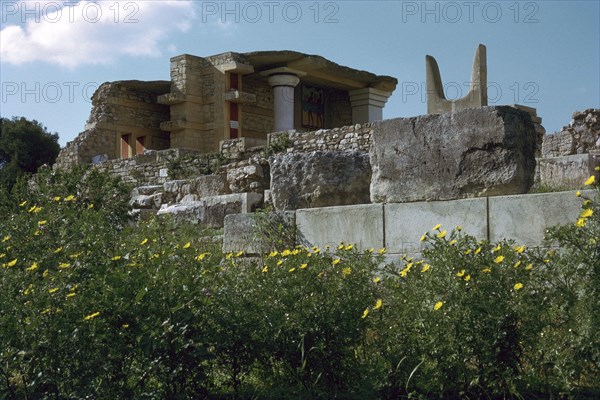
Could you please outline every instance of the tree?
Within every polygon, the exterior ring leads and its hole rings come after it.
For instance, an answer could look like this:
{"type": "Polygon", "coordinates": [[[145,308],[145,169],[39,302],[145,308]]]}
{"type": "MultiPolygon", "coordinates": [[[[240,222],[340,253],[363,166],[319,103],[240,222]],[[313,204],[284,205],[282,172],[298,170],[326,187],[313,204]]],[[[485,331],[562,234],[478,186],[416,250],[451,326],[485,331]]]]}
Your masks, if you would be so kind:
{"type": "Polygon", "coordinates": [[[45,164],[52,165],[55,161],[60,150],[57,133],[51,133],[41,124],[35,120],[31,121],[23,117],[13,117],[12,119],[0,118],[0,186],[4,186],[10,190],[20,176],[35,173],[39,167],[45,164]]]}

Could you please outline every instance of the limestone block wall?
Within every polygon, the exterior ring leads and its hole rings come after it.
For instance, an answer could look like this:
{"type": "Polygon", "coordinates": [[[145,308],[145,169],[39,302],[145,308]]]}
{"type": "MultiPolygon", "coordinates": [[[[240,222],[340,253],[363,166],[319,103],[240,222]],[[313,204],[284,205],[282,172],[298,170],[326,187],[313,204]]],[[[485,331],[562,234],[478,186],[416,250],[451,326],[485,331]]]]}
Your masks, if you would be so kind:
{"type": "Polygon", "coordinates": [[[248,76],[250,77],[243,77],[243,91],[249,93],[256,95],[256,102],[249,104],[243,104],[241,108],[241,116],[242,136],[253,138],[265,138],[268,133],[273,131],[274,121],[274,106],[273,91],[271,87],[267,82],[256,77],[248,76]]]}
{"type": "Polygon", "coordinates": [[[170,105],[170,118],[165,119],[163,127],[171,132],[171,148],[194,148],[207,153],[217,151],[219,141],[223,136],[223,127],[216,121],[223,121],[223,100],[224,74],[212,65],[207,59],[185,54],[171,59],[171,95],[180,100],[174,100],[170,105]]]}
{"type": "Polygon", "coordinates": [[[559,132],[554,134],[545,136],[542,147],[542,157],[554,157],[588,153],[595,150],[600,151],[600,109],[585,109],[587,110],[573,112],[572,121],[559,132]]]}
{"type": "Polygon", "coordinates": [[[371,122],[362,124],[350,125],[332,129],[323,129],[315,131],[305,132],[280,132],[268,134],[268,145],[278,148],[284,145],[287,147],[287,152],[337,151],[348,151],[355,150],[368,152],[371,144],[373,131],[371,122]]]}
{"type": "Polygon", "coordinates": [[[184,149],[169,149],[160,151],[148,151],[144,154],[128,158],[110,160],[96,165],[96,168],[107,172],[114,176],[122,178],[123,182],[137,186],[154,185],[161,185],[170,180],[177,179],[183,174],[187,175],[190,174],[203,175],[218,159],[217,154],[203,154],[196,150],[184,149]]]}
{"type": "Polygon", "coordinates": [[[86,130],[62,149],[57,160],[57,167],[65,168],[84,163],[91,163],[94,156],[105,155],[109,159],[114,159],[120,157],[119,139],[121,134],[130,134],[135,147],[135,137],[145,136],[145,147],[151,149],[165,149],[169,147],[169,134],[160,129],[160,123],[169,119],[169,107],[157,103],[157,96],[169,92],[169,82],[162,81],[152,82],[130,81],[120,81],[118,82],[108,82],[101,85],[92,97],[92,109],[87,122],[86,130]]]}

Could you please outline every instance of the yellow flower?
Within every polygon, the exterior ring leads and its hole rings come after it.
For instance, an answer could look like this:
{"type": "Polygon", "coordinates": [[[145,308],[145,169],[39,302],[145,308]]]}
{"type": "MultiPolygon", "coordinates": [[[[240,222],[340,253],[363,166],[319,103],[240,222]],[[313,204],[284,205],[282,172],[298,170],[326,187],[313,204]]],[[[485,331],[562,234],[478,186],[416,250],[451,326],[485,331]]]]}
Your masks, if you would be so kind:
{"type": "Polygon", "coordinates": [[[350,267],[346,267],[342,269],[342,274],[346,276],[351,274],[351,269],[350,267]]]}
{"type": "Polygon", "coordinates": [[[521,283],[516,283],[514,286],[514,290],[517,291],[523,288],[523,284],[521,283]]]}
{"type": "Polygon", "coordinates": [[[341,260],[339,259],[341,258],[337,258],[333,260],[332,263],[334,265],[335,265],[339,264],[341,260]]]}
{"type": "Polygon", "coordinates": [[[68,196],[63,200],[66,202],[74,201],[76,199],[74,195],[70,195],[68,196]]]}
{"type": "Polygon", "coordinates": [[[49,273],[49,270],[47,269],[43,272],[42,276],[45,278],[48,277],[49,273]]]}
{"type": "Polygon", "coordinates": [[[492,270],[489,268],[485,268],[481,271],[485,273],[490,273],[492,270]]]}
{"type": "Polygon", "coordinates": [[[451,245],[454,245],[458,242],[456,241],[458,240],[454,239],[448,243],[451,245]]]}
{"type": "Polygon", "coordinates": [[[589,177],[584,183],[584,185],[589,186],[587,185],[591,185],[595,183],[595,176],[593,175],[589,177]]]}
{"type": "Polygon", "coordinates": [[[287,249],[286,249],[280,254],[284,257],[288,257],[287,256],[291,255],[291,251],[287,249]]]}
{"type": "Polygon", "coordinates": [[[461,227],[460,225],[456,227],[456,229],[458,232],[462,231],[462,225],[461,227]]]}
{"type": "Polygon", "coordinates": [[[308,264],[306,263],[302,263],[304,264],[301,264],[299,268],[302,269],[306,269],[308,266],[308,264]]]}
{"type": "Polygon", "coordinates": [[[463,279],[467,282],[469,282],[471,279],[471,275],[468,275],[463,279]]]}
{"type": "Polygon", "coordinates": [[[512,267],[517,268],[521,265],[522,262],[521,261],[517,261],[514,265],[514,266],[512,267]]]}
{"type": "Polygon", "coordinates": [[[64,248],[61,247],[57,248],[55,251],[54,249],[54,254],[56,254],[60,253],[63,249],[64,248]]]}
{"type": "Polygon", "coordinates": [[[494,259],[494,263],[498,264],[503,262],[505,258],[505,257],[501,255],[499,256],[494,259]]]}
{"type": "Polygon", "coordinates": [[[27,200],[24,201],[19,204],[20,207],[23,207],[27,204],[27,200]]]}
{"type": "Polygon", "coordinates": [[[268,271],[268,266],[264,266],[261,271],[263,273],[267,273],[268,271]]]}
{"type": "Polygon", "coordinates": [[[353,249],[353,245],[351,244],[350,244],[346,246],[345,249],[345,250],[349,251],[353,249]]]}
{"type": "Polygon", "coordinates": [[[526,248],[526,246],[524,245],[520,246],[517,246],[514,248],[515,252],[516,252],[520,254],[524,252],[526,248]]]}
{"type": "Polygon", "coordinates": [[[11,261],[6,264],[7,267],[12,267],[16,265],[17,261],[17,259],[15,259],[11,261]]]}
{"type": "Polygon", "coordinates": [[[184,249],[188,249],[191,245],[191,242],[186,242],[188,243],[184,244],[182,248],[184,249]]]}
{"type": "Polygon", "coordinates": [[[42,226],[48,223],[47,222],[46,220],[45,220],[40,221],[38,222],[38,226],[42,226]]]}
{"type": "Polygon", "coordinates": [[[268,256],[269,257],[274,257],[278,255],[278,251],[273,251],[269,253],[268,256]]]}
{"type": "Polygon", "coordinates": [[[279,266],[281,266],[283,264],[283,260],[279,260],[276,265],[279,266]]]}
{"type": "Polygon", "coordinates": [[[581,192],[580,191],[576,191],[575,195],[577,196],[575,197],[580,197],[581,196],[581,192]]]}
{"type": "Polygon", "coordinates": [[[436,311],[440,309],[443,305],[444,303],[442,301],[438,301],[434,306],[434,310],[436,311]]]}
{"type": "Polygon", "coordinates": [[[592,216],[593,214],[593,210],[591,209],[586,209],[580,213],[580,218],[588,218],[592,216]]]}
{"type": "Polygon", "coordinates": [[[58,202],[62,199],[61,198],[60,196],[56,196],[52,199],[56,202],[58,202]]]}
{"type": "Polygon", "coordinates": [[[233,257],[233,253],[231,252],[230,252],[226,254],[225,258],[228,260],[229,260],[233,257]]]}
{"type": "Polygon", "coordinates": [[[457,273],[456,274],[457,277],[463,277],[465,274],[465,270],[463,269],[461,270],[457,273]]]}
{"type": "Polygon", "coordinates": [[[70,267],[70,264],[68,263],[60,263],[59,266],[60,269],[66,269],[70,267]]]}
{"type": "Polygon", "coordinates": [[[589,199],[587,199],[583,202],[583,206],[588,206],[593,202],[589,199]]]}
{"type": "Polygon", "coordinates": [[[5,256],[6,258],[6,253],[0,253],[0,259],[4,258],[5,256]]]}
{"type": "Polygon", "coordinates": [[[50,313],[51,309],[52,308],[47,308],[43,310],[39,313],[43,315],[50,313]]]}
{"type": "Polygon", "coordinates": [[[10,237],[12,236],[8,235],[4,237],[2,241],[3,243],[6,242],[12,238],[10,237]]]}
{"type": "Polygon", "coordinates": [[[423,234],[420,239],[421,242],[426,240],[427,238],[426,234],[423,234]]]}
{"type": "Polygon", "coordinates": [[[146,238],[141,241],[143,242],[140,242],[140,245],[146,245],[144,244],[148,243],[148,239],[146,238]]]}
{"type": "Polygon", "coordinates": [[[387,252],[386,248],[382,248],[377,252],[380,254],[385,254],[387,252]]]}
{"type": "Polygon", "coordinates": [[[26,268],[27,271],[34,271],[39,267],[37,263],[38,262],[34,262],[30,267],[26,268]]]}
{"type": "Polygon", "coordinates": [[[77,253],[76,253],[69,255],[69,258],[74,259],[76,259],[83,253],[81,252],[77,253]]]}
{"type": "Polygon", "coordinates": [[[295,271],[296,269],[297,268],[293,267],[289,269],[290,274],[291,273],[295,271]]]}
{"type": "Polygon", "coordinates": [[[421,270],[422,274],[423,273],[429,270],[430,269],[430,265],[428,264],[424,264],[421,270]]]}
{"type": "Polygon", "coordinates": [[[465,255],[469,255],[472,251],[472,249],[468,249],[465,251],[464,252],[465,255]]]}
{"type": "Polygon", "coordinates": [[[110,259],[113,261],[117,261],[121,259],[122,257],[119,255],[115,255],[117,256],[114,256],[110,259]]]}
{"type": "Polygon", "coordinates": [[[377,276],[377,277],[374,278],[373,281],[375,284],[379,283],[381,280],[381,278],[377,276]]]}
{"type": "Polygon", "coordinates": [[[209,255],[211,254],[207,252],[203,253],[202,253],[195,257],[197,258],[194,258],[198,261],[202,261],[203,260],[209,255]]]}
{"type": "Polygon", "coordinates": [[[128,329],[129,328],[129,324],[122,324],[122,328],[124,329],[128,329]]]}
{"type": "Polygon", "coordinates": [[[234,257],[238,258],[243,256],[244,254],[244,252],[242,251],[240,251],[234,255],[236,256],[234,257]]]}
{"type": "Polygon", "coordinates": [[[77,293],[70,292],[72,293],[68,293],[66,296],[67,298],[71,298],[77,295],[75,294],[77,293]]]}
{"type": "Polygon", "coordinates": [[[23,291],[23,295],[26,296],[30,294],[33,290],[33,284],[29,284],[27,288],[23,291]]]}
{"type": "Polygon", "coordinates": [[[525,268],[525,270],[529,270],[533,269],[533,264],[532,263],[528,264],[525,268]]]}
{"type": "Polygon", "coordinates": [[[340,250],[344,249],[344,245],[343,242],[336,248],[339,250],[340,250]]]}
{"type": "Polygon", "coordinates": [[[438,224],[434,226],[432,230],[439,230],[441,228],[441,224],[438,224]]]}
{"type": "Polygon", "coordinates": [[[382,306],[382,299],[377,299],[375,304],[373,308],[375,310],[380,309],[382,306]]]}
{"type": "Polygon", "coordinates": [[[491,251],[496,252],[497,252],[501,250],[501,245],[499,244],[491,251]]]}
{"type": "Polygon", "coordinates": [[[320,248],[319,248],[315,246],[315,247],[312,248],[315,254],[316,252],[316,254],[320,253],[321,249],[320,251],[320,248]]]}
{"type": "Polygon", "coordinates": [[[444,230],[440,232],[436,235],[436,237],[441,239],[445,238],[445,237],[447,233],[447,232],[448,231],[444,230]]]}
{"type": "Polygon", "coordinates": [[[596,171],[600,171],[600,166],[597,166],[593,169],[596,171]]]}
{"type": "Polygon", "coordinates": [[[579,218],[575,224],[577,227],[581,227],[580,228],[585,226],[586,225],[586,221],[588,221],[584,218],[579,218]]]}
{"type": "Polygon", "coordinates": [[[52,288],[47,291],[51,294],[52,294],[58,291],[60,289],[56,288],[52,288]]]}
{"type": "Polygon", "coordinates": [[[84,317],[84,320],[87,321],[95,318],[99,316],[100,314],[100,312],[95,312],[93,313],[88,315],[84,317]]]}
{"type": "Polygon", "coordinates": [[[482,250],[481,247],[479,247],[475,250],[474,254],[479,254],[481,251],[482,250]]]}
{"type": "Polygon", "coordinates": [[[94,208],[94,204],[92,203],[90,203],[87,208],[90,209],[94,208]]]}
{"type": "Polygon", "coordinates": [[[369,313],[369,308],[367,307],[363,312],[361,317],[362,319],[366,318],[369,313]]]}

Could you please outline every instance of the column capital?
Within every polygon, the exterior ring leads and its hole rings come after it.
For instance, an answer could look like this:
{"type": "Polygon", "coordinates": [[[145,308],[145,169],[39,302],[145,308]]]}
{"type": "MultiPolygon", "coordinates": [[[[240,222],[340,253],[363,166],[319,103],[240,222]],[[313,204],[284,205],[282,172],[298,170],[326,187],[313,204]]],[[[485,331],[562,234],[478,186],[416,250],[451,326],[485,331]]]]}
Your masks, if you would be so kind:
{"type": "Polygon", "coordinates": [[[290,74],[275,74],[268,77],[268,82],[272,87],[283,86],[293,87],[297,86],[300,80],[296,75],[290,74]]]}

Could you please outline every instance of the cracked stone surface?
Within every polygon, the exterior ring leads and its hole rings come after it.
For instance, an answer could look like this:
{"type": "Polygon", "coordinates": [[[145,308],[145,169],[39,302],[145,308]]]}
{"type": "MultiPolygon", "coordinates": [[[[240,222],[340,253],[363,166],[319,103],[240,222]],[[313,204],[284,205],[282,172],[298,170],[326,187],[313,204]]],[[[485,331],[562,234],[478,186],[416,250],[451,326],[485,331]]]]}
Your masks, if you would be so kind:
{"type": "Polygon", "coordinates": [[[370,195],[372,203],[387,203],[453,199],[526,193],[534,182],[535,166],[536,134],[533,122],[526,112],[507,106],[496,106],[469,109],[444,114],[392,119],[373,123],[373,141],[370,153],[370,161],[373,172],[370,189],[370,195]]]}

